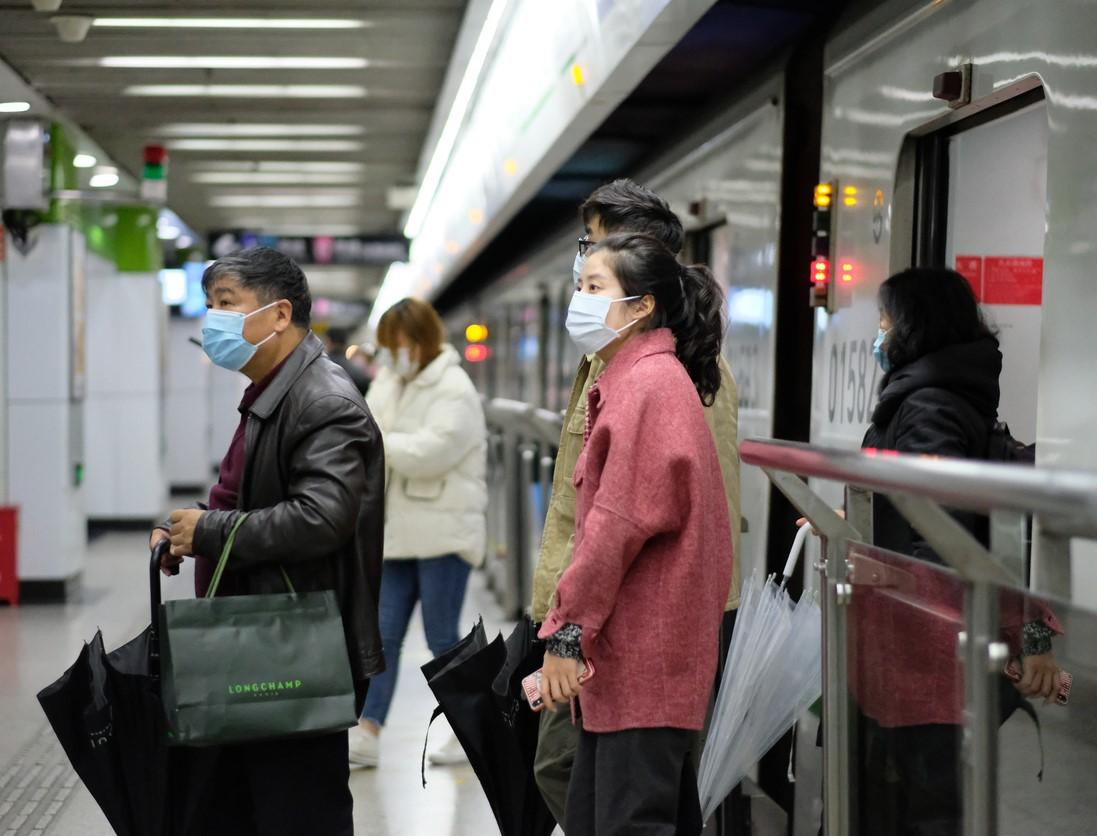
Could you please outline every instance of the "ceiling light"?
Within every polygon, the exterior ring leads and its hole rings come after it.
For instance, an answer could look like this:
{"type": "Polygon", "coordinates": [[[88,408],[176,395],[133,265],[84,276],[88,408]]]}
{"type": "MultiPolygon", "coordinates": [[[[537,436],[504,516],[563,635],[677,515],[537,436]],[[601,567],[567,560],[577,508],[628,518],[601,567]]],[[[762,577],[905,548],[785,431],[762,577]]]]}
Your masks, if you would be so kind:
{"type": "Polygon", "coordinates": [[[108,68],[139,69],[300,69],[333,70],[365,69],[370,64],[365,58],[351,57],[254,56],[151,56],[110,56],[92,60],[95,65],[108,68]]]}
{"type": "Polygon", "coordinates": [[[159,137],[275,137],[306,136],[321,137],[356,136],[365,133],[365,126],[350,124],[287,124],[265,123],[169,123],[161,126],[150,133],[159,137]]]}
{"type": "Polygon", "coordinates": [[[130,96],[183,97],[274,98],[303,98],[312,99],[335,98],[358,98],[366,96],[366,88],[359,85],[296,85],[259,84],[251,85],[219,84],[199,85],[177,84],[130,85],[122,90],[123,94],[130,96]]]}
{"type": "Polygon", "coordinates": [[[89,154],[81,153],[76,155],[73,160],[73,165],[77,168],[91,168],[95,166],[97,162],[97,158],[89,154]]]}
{"type": "Polygon", "coordinates": [[[118,28],[169,28],[220,29],[294,29],[309,30],[357,29],[372,26],[370,22],[352,19],[294,18],[215,18],[123,17],[115,18],[96,18],[94,22],[95,27],[118,28]]]}
{"type": "Polygon", "coordinates": [[[176,247],[179,249],[185,249],[194,245],[194,239],[189,235],[184,234],[178,237],[176,241],[176,247]]]}
{"type": "Polygon", "coordinates": [[[5,102],[0,102],[0,113],[22,113],[30,110],[31,106],[29,102],[23,101],[9,101],[5,102]]]}
{"type": "Polygon", "coordinates": [[[233,160],[211,161],[202,160],[194,165],[206,171],[239,172],[342,172],[349,173],[363,171],[364,163],[352,161],[319,161],[271,160],[262,161],[242,160],[233,160]]]}
{"type": "Polygon", "coordinates": [[[292,193],[246,194],[216,195],[209,200],[209,206],[223,208],[336,208],[358,206],[361,196],[355,192],[338,192],[326,193],[316,192],[297,194],[292,193]]]}
{"type": "Polygon", "coordinates": [[[410,212],[404,231],[405,237],[414,238],[421,231],[427,212],[433,201],[481,75],[491,46],[509,0],[493,0],[455,96],[447,118],[434,149],[423,179],[415,204],[410,212]]]}
{"type": "Polygon", "coordinates": [[[117,185],[119,181],[119,176],[116,169],[103,167],[91,176],[89,183],[91,187],[98,188],[108,188],[117,185]]]}
{"type": "Polygon", "coordinates": [[[346,183],[348,179],[348,172],[259,171],[207,171],[196,173],[190,178],[192,182],[206,185],[255,184],[259,185],[330,184],[337,185],[346,183]]]}
{"type": "Polygon", "coordinates": [[[181,229],[173,225],[167,224],[162,224],[157,226],[157,235],[160,240],[174,241],[179,238],[182,233],[181,229]]]}
{"type": "Polygon", "coordinates": [[[306,152],[341,152],[360,151],[363,146],[362,142],[350,140],[312,140],[240,139],[179,139],[166,141],[167,148],[174,151],[235,151],[258,152],[295,151],[306,152]]]}

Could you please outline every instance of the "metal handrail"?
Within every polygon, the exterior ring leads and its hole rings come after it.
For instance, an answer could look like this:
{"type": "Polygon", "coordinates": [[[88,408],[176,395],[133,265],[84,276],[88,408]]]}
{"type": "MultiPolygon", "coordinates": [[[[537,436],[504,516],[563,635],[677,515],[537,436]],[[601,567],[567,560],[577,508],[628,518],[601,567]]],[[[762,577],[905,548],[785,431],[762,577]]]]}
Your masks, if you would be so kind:
{"type": "Polygon", "coordinates": [[[526,402],[501,398],[493,398],[484,402],[484,412],[488,423],[504,431],[512,431],[525,436],[530,440],[554,445],[558,443],[562,426],[562,417],[551,411],[538,408],[526,402]]]}
{"type": "Polygon", "coordinates": [[[1097,474],[958,459],[898,454],[891,451],[862,450],[856,451],[821,447],[795,442],[752,439],[741,442],[740,455],[743,462],[763,468],[854,485],[883,493],[903,493],[927,498],[946,506],[981,513],[1002,509],[1039,515],[1044,526],[1066,536],[1097,536],[1097,474]]]}

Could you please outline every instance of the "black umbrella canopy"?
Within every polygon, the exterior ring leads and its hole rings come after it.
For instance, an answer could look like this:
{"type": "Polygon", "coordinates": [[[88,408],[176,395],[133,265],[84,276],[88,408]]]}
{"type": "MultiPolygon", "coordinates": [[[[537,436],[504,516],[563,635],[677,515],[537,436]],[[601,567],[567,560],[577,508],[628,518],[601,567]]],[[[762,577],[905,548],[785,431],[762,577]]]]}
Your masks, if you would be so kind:
{"type": "Polygon", "coordinates": [[[56,681],[38,694],[38,700],[73,767],[100,807],[114,831],[121,836],[139,836],[142,832],[137,825],[138,818],[131,809],[131,801],[121,761],[121,751],[113,732],[113,713],[106,690],[105,655],[101,633],[97,633],[91,642],[85,644],[73,665],[56,681]]]}
{"type": "MultiPolygon", "coordinates": [[[[38,693],[38,699],[71,764],[119,836],[182,836],[199,831],[203,797],[217,752],[167,746],[167,726],[160,695],[155,627],[151,626],[128,643],[107,654],[101,633],[85,644],[74,664],[59,679],[38,693]]],[[[159,549],[150,562],[154,613],[159,605],[159,549]]]]}
{"type": "Polygon", "coordinates": [[[493,684],[502,671],[518,669],[513,652],[508,665],[508,648],[501,634],[488,643],[481,620],[457,646],[421,668],[427,680],[482,786],[503,836],[548,836],[556,825],[536,786],[532,771],[539,717],[528,709],[516,713],[501,708],[499,697],[493,692],[493,684]]]}

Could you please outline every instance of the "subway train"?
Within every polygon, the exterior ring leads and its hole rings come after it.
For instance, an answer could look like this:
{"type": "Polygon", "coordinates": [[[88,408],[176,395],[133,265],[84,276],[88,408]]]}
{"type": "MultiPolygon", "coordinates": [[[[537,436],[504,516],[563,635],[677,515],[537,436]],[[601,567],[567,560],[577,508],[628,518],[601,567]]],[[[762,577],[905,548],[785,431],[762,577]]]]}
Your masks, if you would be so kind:
{"type": "MultiPolygon", "coordinates": [[[[871,352],[878,325],[877,290],[885,277],[911,265],[948,265],[968,278],[1001,342],[1004,362],[1000,416],[1024,442],[1036,442],[1038,466],[1097,469],[1097,445],[1090,443],[1097,404],[1086,370],[1092,353],[1092,288],[1097,240],[1097,41],[1097,2],[1068,2],[1036,7],[1020,0],[890,2],[837,22],[825,38],[802,44],[734,96],[728,106],[632,178],[665,196],[686,226],[685,262],[707,262],[726,292],[727,326],[724,350],[739,385],[739,438],[781,438],[840,448],[859,448],[876,400],[880,374],[871,352]]],[[[564,330],[580,221],[533,245],[520,261],[444,314],[455,338],[472,322],[488,327],[487,350],[471,353],[469,369],[489,403],[502,404],[493,445],[493,519],[488,569],[503,605],[515,612],[525,606],[551,474],[553,418],[565,407],[578,357],[564,330]],[[539,418],[510,424],[505,413],[525,403],[539,418]]],[[[772,571],[785,560],[796,514],[758,468],[742,467],[742,574],[772,571]]],[[[1076,544],[1063,591],[1078,605],[1097,607],[1097,564],[1090,544],[1076,544]]],[[[841,505],[840,485],[820,483],[815,490],[841,505]]]]}
{"type": "MultiPolygon", "coordinates": [[[[724,349],[739,386],[740,438],[787,438],[840,447],[859,447],[876,399],[879,376],[871,351],[878,324],[876,290],[888,275],[910,265],[944,264],[969,277],[1001,342],[1004,356],[1001,415],[1017,438],[1036,443],[1039,464],[1097,467],[1097,450],[1087,443],[1086,418],[1096,411],[1090,393],[1074,381],[1089,347],[1088,290],[1095,248],[1097,98],[1087,94],[1097,80],[1097,53],[1085,35],[1097,26],[1097,3],[1064,3],[1036,21],[1020,0],[940,1],[884,5],[872,13],[836,25],[824,44],[808,44],[784,56],[766,77],[740,92],[733,104],[634,177],[669,200],[688,232],[682,260],[709,264],[727,295],[727,328],[724,349]]],[[[565,408],[578,356],[563,326],[572,289],[571,266],[581,223],[535,245],[503,275],[486,277],[476,294],[444,313],[451,335],[460,339],[471,322],[487,326],[486,358],[468,366],[485,397],[513,400],[556,412],[565,408]]],[[[746,466],[742,473],[744,532],[740,558],[748,572],[784,558],[772,538],[769,485],[762,474],[746,466]]],[[[1075,598],[1097,605],[1097,578],[1075,573],[1075,598]]]]}

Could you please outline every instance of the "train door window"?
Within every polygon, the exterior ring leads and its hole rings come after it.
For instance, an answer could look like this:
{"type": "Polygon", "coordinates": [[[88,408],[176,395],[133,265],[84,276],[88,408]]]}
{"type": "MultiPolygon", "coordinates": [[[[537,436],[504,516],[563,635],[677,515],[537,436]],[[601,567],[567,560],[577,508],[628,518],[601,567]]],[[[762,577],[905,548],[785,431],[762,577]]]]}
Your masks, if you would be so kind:
{"type": "Polygon", "coordinates": [[[1003,355],[999,417],[1008,422],[1015,437],[1028,441],[1035,440],[1040,345],[1044,239],[1046,231],[1046,191],[1049,126],[1041,89],[1021,99],[963,122],[919,142],[918,206],[913,255],[915,264],[943,264],[963,274],[972,285],[990,324],[997,332],[1003,355]]]}
{"type": "MultiPolygon", "coordinates": [[[[771,227],[727,224],[707,229],[705,249],[709,256],[708,263],[726,295],[728,326],[724,341],[724,352],[737,384],[738,404],[738,434],[740,439],[756,437],[773,437],[774,361],[774,329],[775,247],[771,227]]],[[[756,571],[765,572],[768,534],[767,525],[771,492],[765,475],[760,469],[743,467],[740,473],[740,503],[742,518],[738,557],[742,566],[741,577],[746,578],[756,571]]]]}

